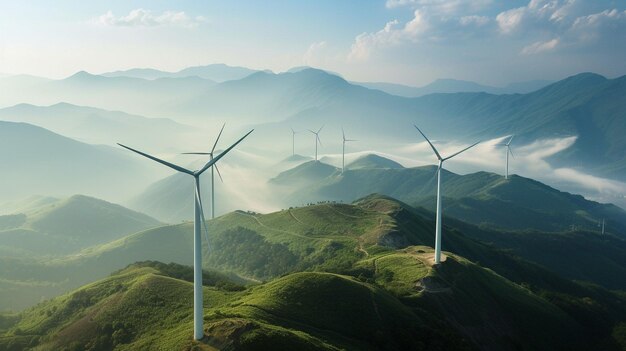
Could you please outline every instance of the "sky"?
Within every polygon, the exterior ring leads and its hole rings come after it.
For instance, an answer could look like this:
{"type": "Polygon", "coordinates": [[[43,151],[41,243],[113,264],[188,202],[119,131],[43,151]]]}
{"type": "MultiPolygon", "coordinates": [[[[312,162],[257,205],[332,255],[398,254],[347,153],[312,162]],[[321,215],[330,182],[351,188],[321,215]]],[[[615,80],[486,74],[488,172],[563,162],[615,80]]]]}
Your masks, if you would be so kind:
{"type": "Polygon", "coordinates": [[[209,1],[114,0],[110,1],[58,0],[7,1],[0,0],[0,74],[27,74],[55,78],[63,78],[81,70],[97,73],[140,67],[175,71],[191,66],[219,63],[280,72],[296,66],[306,65],[337,72],[352,81],[388,82],[420,86],[439,78],[453,78],[500,86],[513,82],[533,80],[556,80],[585,71],[595,72],[612,78],[626,73],[626,1],[606,0],[506,0],[425,0],[209,1]]]}

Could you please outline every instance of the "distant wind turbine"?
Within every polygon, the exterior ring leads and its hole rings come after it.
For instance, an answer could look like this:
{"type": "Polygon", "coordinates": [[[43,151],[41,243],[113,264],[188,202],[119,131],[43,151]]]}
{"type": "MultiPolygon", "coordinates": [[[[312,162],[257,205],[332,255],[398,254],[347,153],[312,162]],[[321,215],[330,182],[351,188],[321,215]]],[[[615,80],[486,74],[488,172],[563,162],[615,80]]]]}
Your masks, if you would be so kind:
{"type": "Polygon", "coordinates": [[[342,175],[345,169],[345,146],[346,142],[350,142],[357,141],[357,140],[350,139],[346,139],[345,132],[342,126],[343,143],[342,150],[342,173],[341,171],[342,175]]]}
{"type": "MultiPolygon", "coordinates": [[[[211,168],[211,218],[214,219],[215,217],[215,199],[214,174],[216,170],[219,177],[223,183],[223,179],[217,165],[213,165],[211,168]]],[[[226,124],[224,124],[221,129],[210,152],[206,153],[207,152],[192,152],[184,153],[182,154],[205,155],[209,155],[211,160],[213,160],[215,148],[220,138],[224,128],[226,124]]]]}
{"type": "Polygon", "coordinates": [[[509,154],[514,158],[510,145],[514,137],[514,135],[512,135],[508,141],[509,142],[507,142],[503,144],[498,144],[498,146],[505,146],[506,150],[505,152],[506,156],[506,162],[505,175],[505,179],[508,179],[509,169],[509,154]]]}
{"type": "Polygon", "coordinates": [[[173,169],[179,172],[187,174],[194,177],[195,186],[194,187],[194,248],[194,339],[199,340],[204,336],[203,325],[203,303],[202,280],[201,232],[201,222],[206,227],[200,193],[200,185],[199,178],[202,173],[212,166],[231,150],[248,136],[254,130],[251,130],[236,142],[224,151],[204,165],[201,169],[194,171],[189,170],[169,162],[160,159],[129,147],[118,143],[120,146],[173,169]]]}
{"type": "Polygon", "coordinates": [[[480,141],[473,144],[468,147],[461,150],[455,153],[450,156],[443,158],[434,146],[421,130],[415,125],[414,126],[418,131],[426,140],[434,152],[439,161],[437,172],[437,201],[436,220],[435,253],[435,264],[439,264],[441,257],[441,244],[442,212],[441,189],[441,171],[443,166],[443,162],[454,157],[459,154],[477,145],[480,141]]]}
{"type": "Polygon", "coordinates": [[[603,218],[601,223],[602,224],[598,223],[598,227],[602,226],[601,227],[601,234],[604,235],[605,233],[605,219],[603,218]]]}
{"type": "Polygon", "coordinates": [[[322,144],[320,138],[319,139],[319,134],[323,128],[324,126],[324,125],[316,132],[314,131],[309,129],[309,131],[315,135],[315,159],[317,162],[318,158],[318,141],[320,145],[322,144]]]}
{"type": "Polygon", "coordinates": [[[295,135],[300,132],[296,132],[293,128],[290,128],[292,132],[292,156],[295,156],[295,135]]]}

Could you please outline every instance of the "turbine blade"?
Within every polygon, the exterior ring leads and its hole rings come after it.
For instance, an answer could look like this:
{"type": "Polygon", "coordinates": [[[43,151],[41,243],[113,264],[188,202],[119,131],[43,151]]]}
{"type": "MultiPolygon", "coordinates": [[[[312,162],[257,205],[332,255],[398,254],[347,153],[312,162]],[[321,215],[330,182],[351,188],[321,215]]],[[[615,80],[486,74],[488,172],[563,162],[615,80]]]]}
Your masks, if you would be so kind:
{"type": "Polygon", "coordinates": [[[212,149],[211,150],[210,154],[214,154],[213,153],[218,142],[220,138],[222,133],[225,126],[225,123],[224,123],[216,139],[212,149]]]}
{"type": "Polygon", "coordinates": [[[514,159],[515,157],[513,153],[512,150],[508,145],[507,147],[508,151],[511,155],[514,159]]]}
{"type": "Polygon", "coordinates": [[[250,131],[237,141],[228,148],[221,153],[216,157],[212,159],[201,169],[192,174],[200,175],[201,174],[214,164],[225,155],[255,130],[253,129],[250,131]]]}
{"type": "Polygon", "coordinates": [[[122,144],[118,143],[118,145],[129,150],[139,154],[145,157],[162,164],[180,172],[188,174],[193,175],[193,172],[184,168],[169,162],[160,159],[132,148],[129,147],[122,144]]]}
{"type": "Polygon", "coordinates": [[[344,140],[347,142],[357,141],[359,140],[349,139],[344,140]]]}
{"type": "Polygon", "coordinates": [[[224,182],[218,167],[217,166],[217,165],[212,166],[215,167],[215,168],[220,179],[222,183],[224,182]]]}
{"type": "Polygon", "coordinates": [[[459,154],[473,147],[481,142],[482,141],[479,141],[475,143],[466,148],[457,152],[452,155],[447,157],[442,160],[443,161],[450,159],[459,154]]]}
{"type": "Polygon", "coordinates": [[[209,251],[209,245],[208,228],[206,224],[206,221],[203,208],[201,197],[198,186],[196,186],[196,197],[198,201],[200,209],[202,222],[204,231],[206,243],[207,243],[207,251],[209,251]]]}
{"type": "Polygon", "coordinates": [[[323,146],[321,140],[322,139],[320,139],[318,134],[316,134],[317,141],[319,142],[320,146],[323,146]]]}
{"type": "Polygon", "coordinates": [[[435,147],[434,146],[421,130],[415,125],[414,126],[418,131],[426,140],[431,147],[434,152],[439,160],[442,160],[442,158],[435,147]]]}
{"type": "Polygon", "coordinates": [[[210,155],[210,153],[202,152],[185,152],[187,153],[182,153],[180,154],[196,155],[210,155]]]}
{"type": "Polygon", "coordinates": [[[345,132],[342,126],[341,130],[342,129],[343,140],[346,141],[345,132]]]}
{"type": "Polygon", "coordinates": [[[507,141],[506,146],[509,146],[511,143],[515,135],[512,135],[508,142],[507,141]]]}
{"type": "Polygon", "coordinates": [[[318,133],[320,133],[322,129],[323,129],[325,125],[322,125],[317,132],[318,133]]]}
{"type": "Polygon", "coordinates": [[[314,134],[317,134],[315,131],[308,129],[307,130],[314,134]]]}

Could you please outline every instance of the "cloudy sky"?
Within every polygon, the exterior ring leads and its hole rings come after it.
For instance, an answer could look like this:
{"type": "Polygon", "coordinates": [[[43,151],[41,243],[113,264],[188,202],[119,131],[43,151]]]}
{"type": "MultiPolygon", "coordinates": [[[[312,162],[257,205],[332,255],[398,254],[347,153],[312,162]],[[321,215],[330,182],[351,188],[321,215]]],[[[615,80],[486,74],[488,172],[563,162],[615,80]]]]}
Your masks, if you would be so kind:
{"type": "Polygon", "coordinates": [[[53,1],[0,1],[0,74],[28,74],[58,78],[83,70],[95,73],[138,67],[150,67],[172,71],[195,65],[219,63],[282,71],[294,66],[308,65],[338,72],[352,81],[387,81],[419,86],[438,78],[457,78],[495,85],[535,79],[555,80],[584,71],[590,71],[613,77],[626,74],[626,0],[536,0],[530,1],[508,0],[428,0],[204,1],[117,0],[105,1],[57,0],[53,1]]]}

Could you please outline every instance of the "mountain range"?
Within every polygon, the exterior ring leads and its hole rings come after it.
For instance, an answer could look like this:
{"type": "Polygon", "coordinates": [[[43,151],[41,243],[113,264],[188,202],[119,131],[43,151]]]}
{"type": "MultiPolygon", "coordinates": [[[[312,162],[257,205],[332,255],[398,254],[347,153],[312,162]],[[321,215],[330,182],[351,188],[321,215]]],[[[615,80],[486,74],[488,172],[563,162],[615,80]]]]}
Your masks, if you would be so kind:
{"type": "Polygon", "coordinates": [[[174,78],[197,77],[217,82],[222,82],[230,80],[236,80],[241,79],[257,71],[245,67],[231,66],[223,64],[209,64],[211,65],[189,67],[176,72],[168,72],[154,69],[144,68],[138,68],[121,71],[109,72],[100,74],[105,77],[126,77],[153,80],[161,78],[174,78]]]}
{"type": "MultiPolygon", "coordinates": [[[[113,347],[140,348],[153,343],[222,348],[228,346],[252,350],[265,342],[280,348],[337,348],[379,349],[383,344],[390,348],[497,349],[539,348],[548,344],[553,348],[587,349],[594,344],[611,350],[619,347],[620,323],[624,315],[624,297],[598,286],[576,283],[557,276],[543,267],[473,238],[482,229],[458,222],[464,229],[446,226],[444,236],[445,262],[439,267],[430,266],[433,250],[425,245],[432,245],[433,215],[389,198],[372,195],[353,204],[322,204],[290,209],[264,215],[238,211],[209,222],[210,248],[205,257],[205,265],[259,278],[269,282],[245,288],[225,275],[210,273],[205,277],[206,337],[199,345],[191,342],[191,272],[189,268],[155,263],[137,264],[94,283],[15,314],[0,317],[0,345],[6,348],[27,344],[58,348],[74,343],[78,347],[113,347]]],[[[61,261],[67,267],[81,267],[84,272],[124,265],[127,259],[145,260],[145,252],[164,259],[182,249],[180,258],[191,251],[191,224],[184,224],[141,232],[61,261]]],[[[609,268],[605,275],[619,277],[619,264],[593,264],[595,258],[574,249],[569,257],[571,275],[581,274],[580,268],[590,269],[609,268]]],[[[541,240],[557,241],[563,249],[578,244],[589,248],[594,239],[565,235],[561,237],[544,234],[541,240]]],[[[621,248],[624,257],[624,241],[611,235],[603,245],[621,248]]],[[[3,265],[1,270],[17,273],[19,265],[3,265]]],[[[588,272],[591,279],[602,276],[588,272]]],[[[502,238],[514,238],[502,232],[502,238]]]]}
{"type": "Polygon", "coordinates": [[[62,197],[74,194],[85,194],[113,201],[123,199],[145,187],[146,183],[160,178],[163,174],[163,170],[141,161],[116,147],[86,144],[60,135],[40,127],[29,124],[0,121],[0,162],[3,166],[0,170],[0,197],[6,202],[38,194],[56,197],[62,197]]]}
{"type": "Polygon", "coordinates": [[[77,106],[66,103],[59,103],[51,106],[38,106],[27,104],[21,104],[0,110],[0,120],[15,122],[23,122],[39,126],[62,135],[91,144],[115,145],[116,142],[134,142],[136,147],[152,150],[163,151],[166,145],[176,145],[196,133],[192,127],[181,124],[169,119],[159,118],[149,118],[133,115],[118,111],[111,111],[83,106],[77,106]]]}
{"type": "Polygon", "coordinates": [[[592,73],[581,73],[526,94],[495,95],[482,92],[468,92],[426,95],[415,98],[400,97],[352,84],[340,77],[320,70],[304,69],[299,71],[276,74],[263,71],[256,72],[239,79],[217,83],[197,76],[178,78],[161,78],[152,80],[124,77],[104,77],[81,72],[62,80],[47,80],[30,77],[0,77],[0,84],[8,93],[0,98],[0,105],[14,105],[20,103],[47,105],[64,102],[132,113],[147,116],[168,117],[190,124],[202,124],[223,121],[239,126],[246,124],[256,124],[261,145],[281,140],[288,146],[288,127],[303,131],[324,124],[327,130],[349,125],[351,133],[375,145],[416,142],[416,134],[406,126],[416,123],[433,138],[462,141],[494,138],[515,134],[517,145],[524,145],[542,139],[576,137],[573,146],[549,159],[556,165],[572,167],[618,180],[626,179],[626,161],[623,151],[624,115],[625,77],[610,79],[592,73]]]}
{"type": "Polygon", "coordinates": [[[479,84],[474,82],[452,79],[438,79],[422,87],[415,87],[398,84],[379,82],[352,82],[355,84],[369,88],[379,90],[394,95],[412,98],[437,93],[482,92],[492,94],[526,94],[540,89],[554,82],[551,81],[540,80],[512,83],[502,87],[496,87],[479,84]]]}

